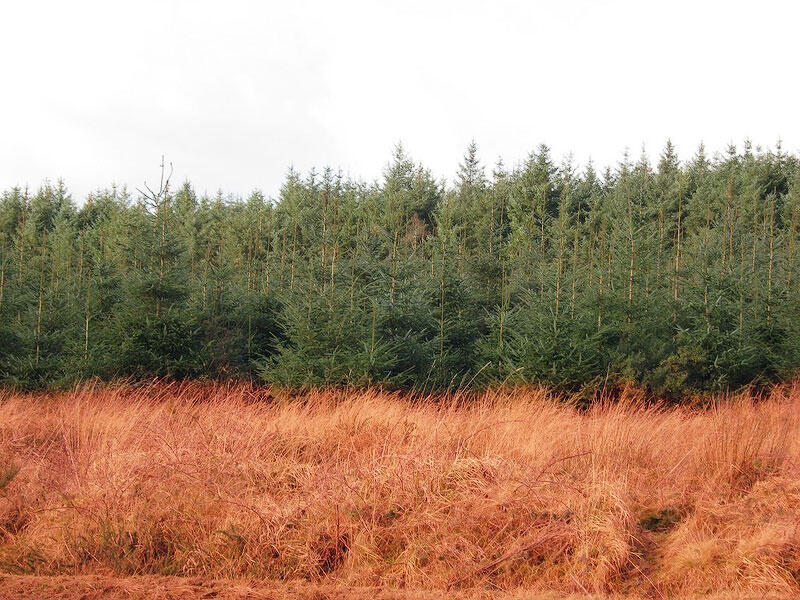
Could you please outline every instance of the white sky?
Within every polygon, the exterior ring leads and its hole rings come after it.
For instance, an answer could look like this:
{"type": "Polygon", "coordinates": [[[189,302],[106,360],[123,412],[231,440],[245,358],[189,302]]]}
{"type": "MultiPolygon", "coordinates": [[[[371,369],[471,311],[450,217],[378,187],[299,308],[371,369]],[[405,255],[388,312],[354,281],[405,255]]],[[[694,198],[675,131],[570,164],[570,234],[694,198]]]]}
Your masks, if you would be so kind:
{"type": "Polygon", "coordinates": [[[156,179],[161,153],[174,163],[176,183],[188,177],[199,192],[222,190],[244,195],[257,187],[274,198],[290,164],[302,170],[329,165],[368,181],[379,177],[397,140],[438,176],[452,180],[467,143],[475,137],[483,162],[491,167],[500,155],[510,166],[543,141],[551,146],[557,158],[571,150],[580,165],[591,155],[598,165],[616,164],[627,145],[637,157],[643,143],[654,161],[668,136],[687,159],[702,139],[711,153],[750,136],[754,143],[772,146],[780,136],[787,151],[800,150],[799,2],[554,0],[550,1],[273,1],[70,1],[0,0],[0,189],[63,177],[79,202],[91,190],[117,182],[133,188],[156,179]]]}

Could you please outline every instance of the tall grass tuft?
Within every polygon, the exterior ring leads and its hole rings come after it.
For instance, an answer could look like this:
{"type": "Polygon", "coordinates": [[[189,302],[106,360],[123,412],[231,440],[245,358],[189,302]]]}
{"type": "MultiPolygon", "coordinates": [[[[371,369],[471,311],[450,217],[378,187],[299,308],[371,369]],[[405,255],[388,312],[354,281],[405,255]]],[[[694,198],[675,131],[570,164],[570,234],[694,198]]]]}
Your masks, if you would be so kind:
{"type": "Polygon", "coordinates": [[[301,395],[238,384],[162,383],[149,385],[83,386],[69,392],[33,395],[0,392],[0,572],[37,574],[150,574],[308,582],[341,586],[377,586],[459,593],[467,588],[645,595],[800,593],[800,387],[782,385],[757,398],[745,393],[720,397],[700,408],[646,406],[634,391],[586,409],[556,400],[545,388],[490,390],[477,397],[409,397],[373,390],[309,389],[301,395]]]}

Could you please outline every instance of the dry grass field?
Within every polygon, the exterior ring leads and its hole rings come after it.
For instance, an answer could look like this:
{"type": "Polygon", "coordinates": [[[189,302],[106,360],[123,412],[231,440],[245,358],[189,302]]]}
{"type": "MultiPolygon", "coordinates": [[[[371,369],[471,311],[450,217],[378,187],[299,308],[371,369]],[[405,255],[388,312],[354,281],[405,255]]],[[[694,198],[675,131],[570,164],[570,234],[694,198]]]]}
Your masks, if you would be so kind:
{"type": "Polygon", "coordinates": [[[91,386],[53,395],[0,392],[0,598],[543,598],[596,596],[665,597],[791,597],[800,595],[800,385],[780,386],[757,398],[747,394],[717,398],[702,406],[646,406],[635,391],[583,411],[536,388],[493,391],[476,398],[411,398],[375,391],[316,390],[293,396],[246,385],[174,384],[91,386]]]}

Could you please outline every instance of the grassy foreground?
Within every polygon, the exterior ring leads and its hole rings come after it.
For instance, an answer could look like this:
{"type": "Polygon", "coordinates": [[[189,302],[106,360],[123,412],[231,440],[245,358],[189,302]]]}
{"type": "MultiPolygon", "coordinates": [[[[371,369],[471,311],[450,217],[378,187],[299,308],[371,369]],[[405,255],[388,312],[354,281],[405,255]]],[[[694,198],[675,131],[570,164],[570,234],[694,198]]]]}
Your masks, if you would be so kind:
{"type": "Polygon", "coordinates": [[[347,589],[372,590],[370,598],[522,597],[601,594],[659,598],[711,594],[729,597],[800,595],[800,385],[776,387],[766,397],[728,396],[706,407],[645,407],[634,392],[583,412],[552,399],[545,390],[525,389],[489,392],[477,399],[411,399],[377,391],[349,392],[319,390],[292,397],[246,386],[185,384],[142,386],[87,387],[50,396],[0,392],[0,593],[62,581],[65,597],[102,597],[67,591],[94,577],[152,585],[149,592],[118,597],[157,597],[156,588],[170,580],[188,590],[192,581],[234,580],[239,587],[272,585],[263,597],[354,597],[347,589]]]}

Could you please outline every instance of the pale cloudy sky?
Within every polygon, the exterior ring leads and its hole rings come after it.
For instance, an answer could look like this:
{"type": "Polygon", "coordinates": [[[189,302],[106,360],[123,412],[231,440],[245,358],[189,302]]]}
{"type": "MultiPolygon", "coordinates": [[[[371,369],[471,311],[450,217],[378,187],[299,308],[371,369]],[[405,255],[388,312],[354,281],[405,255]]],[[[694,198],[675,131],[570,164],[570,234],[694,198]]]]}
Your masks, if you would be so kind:
{"type": "Polygon", "coordinates": [[[79,201],[91,190],[117,182],[133,188],[155,178],[161,153],[174,163],[176,180],[190,179],[200,191],[246,194],[256,187],[274,197],[290,164],[302,170],[329,165],[368,181],[380,175],[397,140],[439,177],[452,179],[467,143],[474,137],[484,162],[491,166],[500,155],[512,166],[543,141],[559,156],[572,150],[578,163],[616,164],[626,146],[637,156],[643,143],[654,160],[668,136],[688,158],[702,139],[712,152],[750,136],[755,144],[773,145],[780,136],[787,150],[800,151],[800,81],[798,77],[800,5],[797,1],[616,1],[612,0],[514,1],[281,1],[22,1],[0,0],[0,189],[63,177],[79,201]]]}

